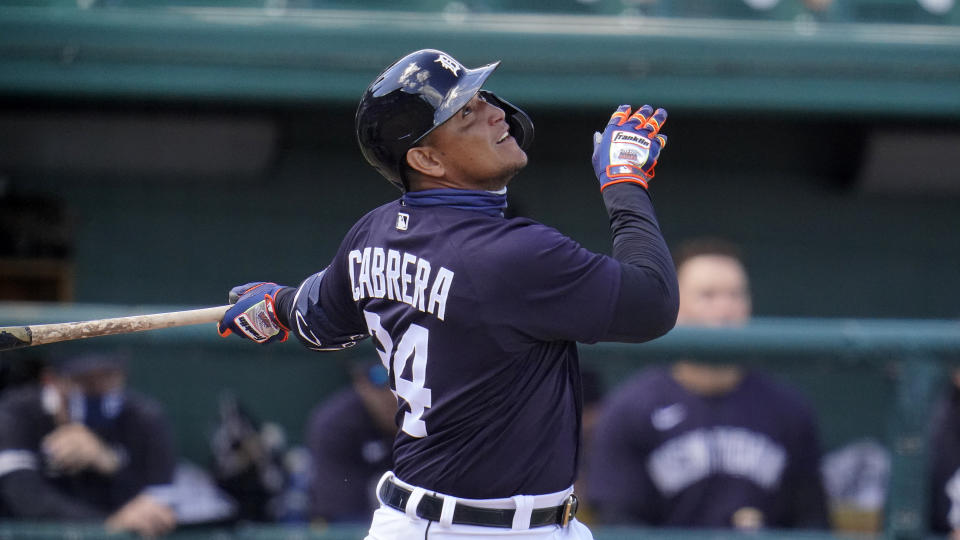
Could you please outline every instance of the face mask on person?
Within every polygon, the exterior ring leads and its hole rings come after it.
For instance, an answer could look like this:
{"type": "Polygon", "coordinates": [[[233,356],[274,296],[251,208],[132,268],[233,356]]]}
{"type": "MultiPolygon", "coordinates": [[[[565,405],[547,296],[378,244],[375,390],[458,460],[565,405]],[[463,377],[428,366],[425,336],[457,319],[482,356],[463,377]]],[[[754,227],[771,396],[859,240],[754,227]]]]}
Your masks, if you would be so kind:
{"type": "Polygon", "coordinates": [[[109,428],[115,424],[123,408],[124,398],[122,390],[114,390],[104,394],[92,395],[77,390],[70,393],[70,416],[71,420],[82,423],[94,430],[109,428]]]}

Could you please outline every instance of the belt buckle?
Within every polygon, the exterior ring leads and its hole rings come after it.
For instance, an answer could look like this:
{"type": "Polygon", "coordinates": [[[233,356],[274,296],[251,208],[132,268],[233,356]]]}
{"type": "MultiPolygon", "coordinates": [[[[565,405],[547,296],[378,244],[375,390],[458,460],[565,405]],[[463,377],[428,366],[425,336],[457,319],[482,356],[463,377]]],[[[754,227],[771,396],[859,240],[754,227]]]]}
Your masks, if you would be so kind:
{"type": "Polygon", "coordinates": [[[568,497],[563,506],[561,521],[561,527],[565,527],[569,524],[570,520],[574,518],[578,509],[578,499],[576,495],[571,493],[568,497]]]}

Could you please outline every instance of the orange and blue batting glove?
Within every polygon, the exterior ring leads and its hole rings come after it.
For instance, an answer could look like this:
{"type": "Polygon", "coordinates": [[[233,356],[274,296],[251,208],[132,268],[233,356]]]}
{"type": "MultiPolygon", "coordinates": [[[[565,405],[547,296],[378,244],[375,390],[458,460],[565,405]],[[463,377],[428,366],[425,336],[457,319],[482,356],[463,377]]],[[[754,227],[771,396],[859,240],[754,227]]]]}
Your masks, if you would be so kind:
{"type": "Polygon", "coordinates": [[[666,145],[667,137],[659,133],[667,117],[667,110],[660,108],[655,110],[649,105],[645,105],[631,114],[631,105],[621,105],[612,116],[603,133],[594,133],[593,168],[601,185],[601,191],[610,185],[626,182],[638,183],[646,189],[650,180],[654,177],[654,169],[661,151],[666,145]]]}
{"type": "Polygon", "coordinates": [[[227,337],[233,333],[259,343],[269,343],[277,341],[286,341],[289,335],[289,330],[276,317],[276,293],[285,288],[274,283],[264,282],[253,282],[235,287],[230,292],[230,301],[235,304],[227,310],[218,326],[218,332],[223,337],[227,337]]]}

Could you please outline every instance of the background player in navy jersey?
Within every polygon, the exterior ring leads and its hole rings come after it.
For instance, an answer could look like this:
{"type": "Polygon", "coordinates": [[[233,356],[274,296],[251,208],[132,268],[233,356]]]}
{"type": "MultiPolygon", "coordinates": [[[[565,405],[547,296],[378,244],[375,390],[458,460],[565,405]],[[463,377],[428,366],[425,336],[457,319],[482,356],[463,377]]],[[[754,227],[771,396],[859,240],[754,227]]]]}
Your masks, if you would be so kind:
{"type": "Polygon", "coordinates": [[[929,523],[931,531],[941,534],[948,533],[951,539],[960,540],[960,429],[960,369],[955,368],[951,373],[949,386],[944,394],[937,400],[931,422],[928,445],[931,454],[928,479],[930,508],[929,523]]]}
{"type": "Polygon", "coordinates": [[[525,166],[534,125],[523,111],[480,87],[499,63],[470,70],[442,51],[420,50],[403,57],[375,79],[363,95],[356,114],[357,137],[365,158],[404,195],[370,212],[351,228],[329,266],[294,288],[256,282],[234,288],[240,299],[220,323],[221,334],[232,332],[262,343],[284,340],[291,332],[310,349],[337,351],[371,335],[398,401],[392,471],[381,478],[369,539],[482,537],[591,538],[589,530],[572,518],[576,506],[572,491],[578,459],[582,401],[576,342],[618,341],[641,342],[661,336],[674,326],[678,301],[675,271],[646,190],[667,137],[658,133],[668,114],[662,108],[619,106],[602,133],[594,134],[593,164],[611,220],[613,257],[590,252],[556,230],[525,218],[504,219],[507,183],[525,166]]]}
{"type": "Polygon", "coordinates": [[[310,486],[310,520],[316,522],[348,522],[365,521],[379,504],[375,499],[374,488],[378,480],[392,465],[392,445],[397,429],[394,418],[398,404],[388,384],[388,373],[376,359],[360,363],[351,367],[351,386],[335,394],[316,407],[309,416],[305,438],[312,462],[312,472],[310,486]]]}
{"type": "MultiPolygon", "coordinates": [[[[586,495],[602,523],[631,523],[657,526],[758,528],[828,527],[828,518],[820,474],[820,452],[816,422],[811,408],[796,391],[759,373],[734,365],[680,361],[669,367],[649,367],[611,392],[606,398],[592,444],[587,467],[591,488],[586,495]]],[[[734,326],[747,323],[751,306],[747,276],[734,244],[714,239],[696,239],[675,250],[680,299],[677,325],[734,326]]]]}
{"type": "Polygon", "coordinates": [[[44,372],[42,385],[26,385],[6,392],[0,402],[0,516],[27,520],[100,521],[110,530],[134,532],[146,537],[155,537],[172,531],[176,526],[176,515],[170,499],[164,495],[173,479],[176,458],[171,428],[164,412],[155,401],[126,387],[125,361],[116,355],[90,354],[63,359],[44,372]]]}

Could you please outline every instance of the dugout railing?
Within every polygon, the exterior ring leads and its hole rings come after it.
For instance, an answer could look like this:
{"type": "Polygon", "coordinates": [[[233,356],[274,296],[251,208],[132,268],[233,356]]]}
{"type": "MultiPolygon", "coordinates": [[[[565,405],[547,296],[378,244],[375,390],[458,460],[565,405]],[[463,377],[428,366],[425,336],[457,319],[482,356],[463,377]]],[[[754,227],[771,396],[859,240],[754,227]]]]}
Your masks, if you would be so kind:
{"type": "MultiPolygon", "coordinates": [[[[817,411],[825,451],[865,437],[879,442],[890,451],[890,473],[882,520],[876,532],[765,531],[748,535],[752,538],[810,539],[864,536],[911,539],[931,536],[928,530],[927,434],[932,407],[947,388],[949,370],[960,365],[960,321],[758,318],[741,330],[678,328],[659,340],[642,345],[602,344],[581,347],[583,369],[596,371],[607,390],[643,366],[689,357],[711,361],[734,361],[761,368],[791,383],[807,395],[817,411]]],[[[234,393],[263,418],[285,426],[292,443],[296,443],[310,407],[346,383],[345,361],[375,354],[368,342],[348,353],[316,354],[290,343],[265,347],[219,338],[212,327],[205,325],[52,344],[0,354],[0,363],[16,355],[36,355],[49,358],[94,350],[117,350],[129,353],[131,386],[158,398],[169,410],[182,454],[202,464],[208,451],[207,439],[218,393],[226,390],[234,393]]],[[[150,306],[54,305],[0,303],[0,326],[63,322],[180,309],[184,306],[150,306]]],[[[314,539],[321,540],[361,538],[366,526],[311,526],[291,524],[261,524],[211,528],[187,528],[177,531],[172,538],[314,539]]],[[[26,523],[0,519],[0,538],[53,538],[94,539],[108,536],[101,527],[78,524],[26,523]]],[[[599,527],[594,527],[597,540],[692,538],[698,540],[747,537],[732,532],[599,527]]]]}

